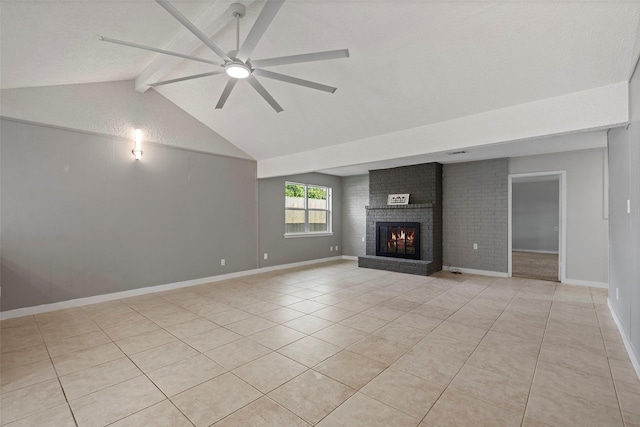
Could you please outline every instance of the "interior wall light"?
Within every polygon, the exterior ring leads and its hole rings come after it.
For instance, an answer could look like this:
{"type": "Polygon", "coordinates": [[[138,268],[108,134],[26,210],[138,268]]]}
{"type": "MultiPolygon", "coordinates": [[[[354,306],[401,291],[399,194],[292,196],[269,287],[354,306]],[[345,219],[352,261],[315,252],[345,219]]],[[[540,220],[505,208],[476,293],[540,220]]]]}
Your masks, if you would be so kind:
{"type": "Polygon", "coordinates": [[[136,160],[140,160],[142,156],[143,151],[142,153],[141,144],[142,134],[140,129],[135,129],[135,146],[132,152],[135,157],[136,160]]]}

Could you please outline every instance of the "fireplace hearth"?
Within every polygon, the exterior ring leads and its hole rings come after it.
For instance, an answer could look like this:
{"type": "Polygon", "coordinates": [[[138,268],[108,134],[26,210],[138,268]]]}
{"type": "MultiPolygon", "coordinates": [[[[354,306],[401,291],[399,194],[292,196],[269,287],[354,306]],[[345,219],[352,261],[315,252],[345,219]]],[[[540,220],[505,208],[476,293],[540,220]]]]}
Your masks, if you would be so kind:
{"type": "Polygon", "coordinates": [[[420,223],[414,222],[376,222],[376,256],[382,256],[409,259],[420,259],[420,223]]]}

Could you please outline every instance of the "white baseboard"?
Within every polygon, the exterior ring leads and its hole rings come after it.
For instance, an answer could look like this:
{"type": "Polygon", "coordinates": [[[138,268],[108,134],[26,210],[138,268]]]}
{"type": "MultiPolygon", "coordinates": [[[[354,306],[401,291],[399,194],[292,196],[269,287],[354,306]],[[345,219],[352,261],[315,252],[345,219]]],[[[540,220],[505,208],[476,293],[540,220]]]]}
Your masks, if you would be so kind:
{"type": "Polygon", "coordinates": [[[359,257],[355,256],[344,255],[343,254],[342,259],[346,260],[357,261],[359,257]]]}
{"type": "Polygon", "coordinates": [[[607,303],[609,310],[616,325],[619,331],[632,364],[639,379],[640,379],[640,360],[632,344],[626,335],[622,327],[622,325],[615,312],[608,297],[607,297],[607,303]]]}
{"type": "Polygon", "coordinates": [[[608,289],[609,287],[608,283],[604,282],[599,282],[582,280],[570,279],[565,279],[560,282],[563,284],[592,287],[599,288],[608,289]]]}
{"type": "Polygon", "coordinates": [[[310,265],[335,261],[344,259],[342,256],[333,256],[335,257],[330,257],[311,260],[292,263],[259,268],[257,269],[236,273],[242,276],[252,275],[267,272],[293,268],[310,265]]]}
{"type": "Polygon", "coordinates": [[[540,250],[520,249],[512,249],[512,251],[517,252],[523,252],[536,253],[549,254],[553,254],[557,255],[560,253],[557,251],[550,251],[540,250]]]}
{"type": "Polygon", "coordinates": [[[508,277],[508,273],[504,272],[489,271],[472,269],[458,267],[452,266],[446,266],[442,265],[442,270],[447,271],[454,269],[463,273],[479,275],[486,276],[506,278],[508,277]]]}
{"type": "Polygon", "coordinates": [[[153,293],[198,285],[274,271],[321,263],[329,262],[344,259],[342,255],[333,257],[324,258],[300,262],[260,268],[196,279],[167,284],[146,287],[130,290],[75,299],[47,304],[4,311],[0,313],[0,320],[38,314],[63,309],[82,306],[153,293]]]}

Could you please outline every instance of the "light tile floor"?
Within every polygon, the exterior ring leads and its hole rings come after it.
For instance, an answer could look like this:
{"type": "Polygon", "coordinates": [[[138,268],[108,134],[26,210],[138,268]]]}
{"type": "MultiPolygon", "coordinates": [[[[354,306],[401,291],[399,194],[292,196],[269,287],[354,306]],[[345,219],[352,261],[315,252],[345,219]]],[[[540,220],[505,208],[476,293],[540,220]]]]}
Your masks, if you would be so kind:
{"type": "Polygon", "coordinates": [[[573,426],[640,426],[640,384],[606,305],[606,290],[531,280],[494,278],[442,272],[430,278],[356,268],[355,263],[345,261],[287,270],[14,319],[1,321],[0,424],[14,426],[310,426],[573,426]]]}

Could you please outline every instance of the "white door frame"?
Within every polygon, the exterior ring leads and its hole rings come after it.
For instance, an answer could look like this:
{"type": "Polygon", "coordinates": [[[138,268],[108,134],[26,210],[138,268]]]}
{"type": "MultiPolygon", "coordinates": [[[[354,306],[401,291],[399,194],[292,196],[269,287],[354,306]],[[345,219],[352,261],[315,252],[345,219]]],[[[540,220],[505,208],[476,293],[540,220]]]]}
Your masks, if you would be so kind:
{"type": "Polygon", "coordinates": [[[512,277],[512,189],[513,179],[529,177],[548,176],[559,176],[559,205],[560,209],[559,228],[559,246],[558,279],[562,284],[566,278],[566,186],[566,171],[549,171],[545,172],[508,174],[508,277],[512,277]]]}

